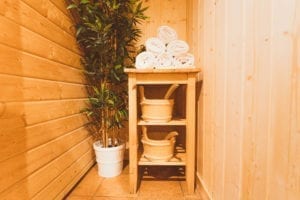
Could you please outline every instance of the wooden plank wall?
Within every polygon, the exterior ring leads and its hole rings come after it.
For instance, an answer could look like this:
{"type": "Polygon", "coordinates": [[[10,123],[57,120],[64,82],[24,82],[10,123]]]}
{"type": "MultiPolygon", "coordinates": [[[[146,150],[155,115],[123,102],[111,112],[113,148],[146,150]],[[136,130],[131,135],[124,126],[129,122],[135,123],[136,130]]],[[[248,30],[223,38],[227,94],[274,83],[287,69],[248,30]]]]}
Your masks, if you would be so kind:
{"type": "Polygon", "coordinates": [[[0,4],[0,136],[0,199],[61,199],[75,184],[94,162],[90,136],[83,126],[88,122],[80,112],[85,105],[85,84],[80,63],[80,52],[77,47],[70,17],[63,0],[2,0],[0,4]]]}
{"type": "Polygon", "coordinates": [[[143,34],[140,40],[140,44],[144,44],[146,40],[150,37],[156,37],[158,28],[163,25],[167,25],[171,27],[176,30],[179,39],[183,40],[187,40],[187,32],[186,25],[187,21],[186,6],[187,6],[186,1],[180,0],[166,0],[162,1],[158,0],[144,0],[143,5],[148,8],[145,13],[149,18],[143,23],[141,27],[143,34]]]}
{"type": "MultiPolygon", "coordinates": [[[[158,0],[143,0],[143,6],[148,8],[144,14],[149,17],[142,23],[140,27],[142,31],[142,36],[139,41],[137,45],[145,45],[146,40],[151,37],[157,37],[158,28],[165,25],[169,26],[175,30],[177,34],[178,39],[186,41],[188,40],[187,23],[187,0],[166,0],[162,1],[158,0]]],[[[146,92],[147,98],[161,98],[165,95],[166,87],[161,87],[161,90],[157,90],[155,87],[156,92],[146,92]]],[[[179,95],[183,94],[183,87],[175,90],[179,95]]],[[[175,112],[180,113],[180,109],[175,107],[175,112]]],[[[146,90],[152,91],[148,87],[146,90]]],[[[182,97],[179,98],[185,98],[183,95],[182,97]]]]}
{"type": "Polygon", "coordinates": [[[194,0],[190,2],[193,6],[189,9],[200,14],[188,19],[193,27],[199,27],[192,35],[198,35],[198,46],[195,50],[199,58],[199,64],[203,71],[203,81],[202,92],[198,101],[198,133],[197,174],[209,195],[213,199],[290,199],[300,199],[300,120],[299,116],[300,98],[300,12],[300,1],[296,0],[236,0],[214,1],[208,0],[198,1],[194,0]]]}

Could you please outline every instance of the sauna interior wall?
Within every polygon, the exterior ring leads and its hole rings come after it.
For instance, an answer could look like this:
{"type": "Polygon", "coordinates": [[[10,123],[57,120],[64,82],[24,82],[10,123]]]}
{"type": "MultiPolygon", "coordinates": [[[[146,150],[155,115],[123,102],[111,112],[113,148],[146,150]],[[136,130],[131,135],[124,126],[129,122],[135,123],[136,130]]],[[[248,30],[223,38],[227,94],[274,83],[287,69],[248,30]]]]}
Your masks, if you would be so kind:
{"type": "Polygon", "coordinates": [[[66,10],[64,0],[1,0],[0,5],[0,131],[0,199],[61,199],[88,169],[93,163],[93,154],[91,150],[91,138],[83,127],[87,120],[79,112],[83,107],[86,96],[80,63],[80,52],[75,43],[69,12],[66,10]]]}
{"type": "Polygon", "coordinates": [[[203,82],[201,94],[198,100],[198,131],[197,175],[209,195],[212,199],[300,199],[300,37],[300,0],[232,0],[216,1],[206,0],[198,1],[190,1],[192,13],[188,19],[193,31],[191,35],[193,42],[198,44],[194,51],[199,57],[199,65],[203,71],[203,82]]]}

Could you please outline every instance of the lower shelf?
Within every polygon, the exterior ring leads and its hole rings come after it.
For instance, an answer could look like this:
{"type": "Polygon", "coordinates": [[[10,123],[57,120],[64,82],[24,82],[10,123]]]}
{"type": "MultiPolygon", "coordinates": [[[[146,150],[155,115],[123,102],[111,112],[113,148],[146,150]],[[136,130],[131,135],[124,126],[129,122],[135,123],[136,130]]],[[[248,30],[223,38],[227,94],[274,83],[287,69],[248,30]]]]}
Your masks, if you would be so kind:
{"type": "Polygon", "coordinates": [[[159,166],[163,165],[168,166],[185,166],[186,164],[186,154],[182,148],[178,147],[176,147],[176,152],[173,157],[168,161],[153,162],[148,160],[148,159],[142,156],[142,152],[140,150],[138,156],[139,160],[138,165],[141,166],[159,166]]]}

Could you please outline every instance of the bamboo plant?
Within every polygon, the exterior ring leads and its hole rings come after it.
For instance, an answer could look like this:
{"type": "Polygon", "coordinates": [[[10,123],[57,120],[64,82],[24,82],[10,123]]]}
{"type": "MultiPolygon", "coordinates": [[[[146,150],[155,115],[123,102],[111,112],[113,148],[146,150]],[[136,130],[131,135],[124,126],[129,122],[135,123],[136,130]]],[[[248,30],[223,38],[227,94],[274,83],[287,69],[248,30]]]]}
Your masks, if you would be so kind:
{"type": "Polygon", "coordinates": [[[68,9],[72,10],[76,25],[76,39],[83,52],[83,57],[82,62],[88,84],[87,89],[89,97],[89,105],[85,110],[90,122],[88,127],[98,141],[99,139],[103,147],[115,146],[120,143],[119,134],[119,130],[123,127],[123,123],[128,117],[127,75],[123,72],[125,67],[133,67],[134,59],[136,55],[136,49],[135,45],[141,35],[141,31],[137,25],[147,18],[144,13],[146,9],[143,6],[141,0],[73,0],[69,2],[68,9]]]}

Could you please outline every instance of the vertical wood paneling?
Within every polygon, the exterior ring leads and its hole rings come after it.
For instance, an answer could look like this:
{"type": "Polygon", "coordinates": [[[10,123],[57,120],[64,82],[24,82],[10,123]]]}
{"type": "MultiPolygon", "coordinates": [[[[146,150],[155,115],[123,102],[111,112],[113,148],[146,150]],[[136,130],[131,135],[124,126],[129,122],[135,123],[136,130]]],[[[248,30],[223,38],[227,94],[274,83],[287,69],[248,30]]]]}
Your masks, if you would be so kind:
{"type": "Polygon", "coordinates": [[[0,199],[16,199],[49,198],[53,199],[57,197],[62,198],[76,183],[94,162],[90,135],[84,127],[87,121],[84,115],[79,112],[85,105],[86,94],[84,78],[81,71],[80,58],[80,53],[71,29],[71,20],[65,6],[64,0],[59,0],[54,3],[50,1],[5,0],[0,2],[0,28],[3,30],[0,35],[0,143],[1,147],[0,154],[0,199]],[[51,198],[43,195],[50,194],[51,189],[51,198]]]}
{"type": "Polygon", "coordinates": [[[149,18],[146,22],[142,24],[141,28],[143,32],[140,42],[142,45],[150,37],[157,37],[157,31],[158,27],[163,25],[167,25],[175,29],[178,35],[178,39],[185,40],[187,39],[186,35],[186,31],[187,7],[186,1],[178,0],[166,0],[162,1],[158,0],[144,0],[144,6],[149,8],[145,13],[149,18]]]}
{"type": "MultiPolygon", "coordinates": [[[[228,18],[226,24],[227,28],[229,32],[226,38],[227,42],[226,49],[226,55],[227,59],[226,68],[227,72],[226,89],[226,95],[225,99],[226,103],[225,116],[226,131],[225,158],[224,187],[225,185],[224,194],[224,199],[240,199],[241,161],[241,144],[243,135],[242,130],[243,124],[241,123],[243,114],[242,103],[242,95],[243,89],[241,86],[243,78],[241,75],[243,71],[244,44],[243,39],[244,30],[243,29],[243,1],[228,0],[226,3],[227,5],[227,12],[226,14],[228,18]]],[[[218,27],[216,27],[216,34],[218,34],[218,27]]],[[[214,146],[214,149],[220,147],[214,146]]]]}
{"type": "Polygon", "coordinates": [[[213,127],[213,121],[215,110],[213,106],[214,102],[213,94],[214,96],[214,90],[212,86],[214,82],[215,78],[213,74],[213,69],[215,68],[214,49],[215,45],[215,41],[213,40],[215,32],[215,28],[214,26],[215,20],[215,16],[213,15],[214,11],[214,1],[205,2],[205,7],[203,15],[204,15],[204,23],[203,27],[209,27],[212,33],[208,33],[205,29],[203,35],[206,39],[205,43],[203,43],[203,54],[205,55],[203,58],[203,66],[211,66],[203,69],[203,74],[212,77],[203,82],[203,104],[207,106],[203,107],[203,114],[205,118],[203,118],[203,164],[207,165],[208,167],[203,168],[203,180],[210,180],[205,183],[209,190],[212,188],[212,176],[213,170],[212,172],[213,152],[214,150],[212,145],[213,134],[215,133],[213,127]]]}
{"type": "MultiPolygon", "coordinates": [[[[291,35],[293,42],[293,56],[292,85],[292,100],[293,98],[291,117],[292,121],[291,126],[291,132],[289,153],[288,176],[288,183],[287,187],[288,199],[295,199],[299,198],[300,188],[300,169],[299,165],[300,161],[300,144],[299,146],[300,140],[300,13],[297,12],[294,19],[297,22],[294,27],[293,30],[295,34],[291,35]]],[[[297,0],[295,7],[296,11],[300,9],[300,2],[297,0]]]]}
{"type": "Polygon", "coordinates": [[[243,163],[243,187],[242,198],[264,198],[266,194],[266,184],[267,174],[266,170],[267,164],[267,150],[268,125],[269,107],[267,106],[269,101],[270,91],[270,81],[271,73],[269,60],[270,42],[270,12],[267,12],[270,2],[266,1],[262,3],[257,4],[254,2],[247,1],[247,9],[245,14],[246,18],[245,25],[247,34],[246,41],[246,49],[245,76],[244,111],[244,130],[243,163]]]}
{"type": "Polygon", "coordinates": [[[287,199],[287,189],[288,166],[290,138],[292,134],[291,125],[291,114],[292,98],[291,94],[292,57],[293,53],[292,42],[292,35],[295,34],[293,27],[295,21],[293,19],[296,13],[295,6],[296,1],[291,0],[285,1],[274,0],[272,4],[272,19],[271,23],[272,27],[272,34],[271,53],[272,77],[271,82],[272,86],[271,90],[270,133],[270,148],[268,149],[270,152],[270,158],[268,161],[268,189],[267,197],[271,199],[287,199]]]}
{"type": "Polygon", "coordinates": [[[203,108],[198,115],[198,144],[202,144],[197,151],[202,155],[197,157],[198,161],[197,170],[203,185],[212,199],[300,199],[300,160],[299,113],[299,38],[300,34],[299,1],[295,0],[270,0],[264,1],[238,0],[214,1],[205,0],[193,11],[202,13],[198,17],[200,46],[197,51],[200,55],[200,65],[203,69],[203,83],[202,94],[203,100],[199,99],[200,104],[203,108]]]}
{"type": "Polygon", "coordinates": [[[224,182],[218,180],[225,178],[224,177],[226,173],[222,170],[225,166],[225,136],[226,130],[225,120],[226,108],[227,86],[226,82],[228,73],[226,68],[227,66],[227,54],[226,49],[227,43],[225,39],[227,36],[227,30],[225,25],[228,20],[226,6],[227,1],[219,1],[215,6],[215,26],[218,27],[218,31],[222,31],[223,34],[215,34],[215,55],[214,59],[216,63],[216,66],[214,70],[215,75],[215,80],[214,84],[216,85],[215,90],[214,104],[215,110],[215,126],[214,141],[213,146],[219,148],[214,148],[213,161],[212,165],[217,169],[212,171],[212,179],[211,188],[217,188],[213,195],[215,199],[220,199],[224,194],[224,182]]]}

